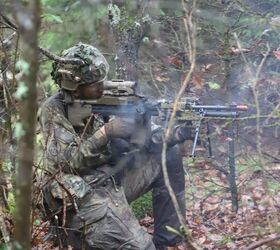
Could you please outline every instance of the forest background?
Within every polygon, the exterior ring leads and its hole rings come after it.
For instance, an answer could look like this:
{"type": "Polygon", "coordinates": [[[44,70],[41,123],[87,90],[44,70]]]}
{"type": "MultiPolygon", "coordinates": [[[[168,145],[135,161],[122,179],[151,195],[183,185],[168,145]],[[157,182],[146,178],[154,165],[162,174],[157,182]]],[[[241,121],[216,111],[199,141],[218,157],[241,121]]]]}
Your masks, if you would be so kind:
{"type": "MultiPolygon", "coordinates": [[[[184,144],[181,149],[185,155],[187,203],[186,225],[196,243],[206,249],[279,249],[280,229],[279,215],[280,203],[279,167],[280,157],[279,137],[280,57],[280,4],[278,0],[208,0],[187,1],[171,0],[104,1],[100,0],[50,0],[10,1],[0,0],[0,108],[1,122],[0,139],[1,143],[0,170],[0,249],[6,249],[14,242],[33,249],[51,248],[53,243],[43,240],[48,229],[48,222],[44,221],[40,213],[41,193],[40,179],[43,172],[43,143],[36,121],[37,106],[58,89],[50,75],[52,61],[37,50],[37,45],[57,55],[80,41],[94,45],[102,51],[111,65],[109,79],[121,79],[136,80],[142,94],[155,98],[175,98],[178,94],[199,99],[202,104],[220,105],[238,103],[249,105],[249,110],[237,123],[235,130],[235,158],[234,180],[230,179],[232,173],[228,166],[229,138],[227,134],[228,123],[217,120],[210,122],[212,144],[214,159],[206,159],[206,151],[201,147],[200,156],[194,162],[188,158],[191,141],[184,144]],[[238,204],[233,204],[232,195],[234,184],[238,192],[238,204]]],[[[152,233],[151,198],[148,194],[131,205],[142,224],[152,233]]]]}

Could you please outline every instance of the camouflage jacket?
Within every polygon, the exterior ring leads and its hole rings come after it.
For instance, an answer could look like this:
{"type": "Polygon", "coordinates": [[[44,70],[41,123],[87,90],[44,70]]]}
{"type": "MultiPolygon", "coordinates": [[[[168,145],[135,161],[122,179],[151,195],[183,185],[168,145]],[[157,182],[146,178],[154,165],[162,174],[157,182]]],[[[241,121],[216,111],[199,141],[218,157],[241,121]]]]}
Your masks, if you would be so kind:
{"type": "Polygon", "coordinates": [[[105,124],[101,116],[95,116],[92,122],[88,128],[82,139],[79,131],[77,132],[67,118],[67,109],[64,98],[65,93],[62,91],[59,92],[47,99],[41,108],[41,111],[39,117],[41,128],[45,144],[45,164],[47,168],[47,171],[53,174],[60,172],[69,173],[75,173],[86,168],[92,168],[97,167],[107,162],[110,157],[109,146],[105,136],[100,133],[99,128],[105,124]]]}
{"type": "MultiPolygon", "coordinates": [[[[82,198],[89,189],[87,183],[79,176],[81,172],[94,169],[91,173],[101,172],[97,168],[105,165],[110,162],[112,154],[110,142],[105,135],[101,133],[100,129],[104,124],[103,118],[96,114],[88,127],[87,125],[87,131],[77,131],[67,118],[67,108],[64,95],[68,94],[62,90],[57,93],[46,100],[41,107],[41,111],[39,115],[39,119],[44,140],[45,150],[45,167],[46,171],[52,180],[47,178],[46,181],[49,185],[52,197],[62,199],[70,194],[74,197],[82,198]],[[65,194],[65,188],[69,190],[65,194]],[[83,133],[83,138],[80,137],[83,133]]],[[[159,152],[162,142],[162,127],[154,124],[152,126],[151,145],[158,145],[156,151],[159,152]]],[[[151,153],[155,152],[152,146],[151,149],[151,153]]],[[[93,176],[94,179],[99,178],[98,176],[93,176]]]]}
{"type": "MultiPolygon", "coordinates": [[[[47,170],[53,174],[61,171],[65,173],[76,173],[84,169],[98,167],[107,163],[111,157],[110,143],[103,134],[98,130],[105,124],[101,115],[94,115],[93,119],[88,127],[86,131],[77,131],[67,118],[67,106],[65,100],[67,93],[62,90],[47,99],[41,108],[41,112],[39,116],[41,128],[45,143],[46,160],[47,170]],[[81,138],[81,134],[83,134],[83,138],[81,138]]],[[[156,122],[152,122],[151,132],[151,146],[156,145],[160,147],[162,143],[163,127],[156,122]]],[[[181,126],[175,126],[172,132],[168,144],[173,145],[180,142],[181,135],[180,137],[181,130],[177,128],[181,126]]]]}

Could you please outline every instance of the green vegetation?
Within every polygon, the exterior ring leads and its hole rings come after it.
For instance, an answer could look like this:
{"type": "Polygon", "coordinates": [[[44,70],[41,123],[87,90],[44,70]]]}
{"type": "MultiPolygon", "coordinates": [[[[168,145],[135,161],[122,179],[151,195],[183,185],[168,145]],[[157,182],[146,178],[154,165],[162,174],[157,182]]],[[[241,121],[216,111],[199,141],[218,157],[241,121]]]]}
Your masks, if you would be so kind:
{"type": "Polygon", "coordinates": [[[268,181],[268,191],[270,195],[275,195],[279,194],[280,190],[280,183],[278,181],[274,180],[275,181],[268,181]]]}
{"type": "Polygon", "coordinates": [[[144,195],[140,197],[131,203],[130,205],[137,218],[140,219],[144,217],[146,214],[151,215],[152,213],[152,194],[153,193],[149,192],[144,195]]]}

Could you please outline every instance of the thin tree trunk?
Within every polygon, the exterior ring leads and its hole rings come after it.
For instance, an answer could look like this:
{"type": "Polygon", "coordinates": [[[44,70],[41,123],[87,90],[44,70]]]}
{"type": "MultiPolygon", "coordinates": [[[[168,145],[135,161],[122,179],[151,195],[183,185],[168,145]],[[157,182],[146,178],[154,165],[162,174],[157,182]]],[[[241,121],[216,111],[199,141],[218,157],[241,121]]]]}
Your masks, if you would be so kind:
{"type": "Polygon", "coordinates": [[[20,98],[20,122],[22,126],[23,135],[19,139],[19,151],[16,178],[16,200],[15,223],[15,237],[16,247],[20,246],[24,249],[31,249],[31,227],[30,223],[31,211],[32,170],[34,159],[34,146],[35,130],[37,106],[36,99],[36,83],[38,68],[38,32],[40,24],[40,0],[31,0],[29,6],[25,8],[21,5],[19,1],[14,1],[14,14],[17,21],[20,35],[22,39],[22,55],[21,60],[28,64],[28,68],[25,72],[22,80],[27,88],[27,92],[20,98]]]}
{"type": "MultiPolygon", "coordinates": [[[[118,8],[115,4],[109,13],[109,17],[113,31],[116,47],[116,74],[117,78],[126,80],[137,81],[138,77],[137,72],[138,54],[142,39],[143,39],[149,29],[150,24],[148,20],[145,20],[145,18],[140,16],[134,18],[135,22],[132,22],[126,13],[120,13],[121,19],[117,22],[115,22],[114,10],[112,9],[118,8]]],[[[147,3],[143,0],[142,4],[143,6],[147,3]]],[[[144,7],[138,6],[139,10],[144,7]]]]}
{"type": "Polygon", "coordinates": [[[236,175],[235,158],[235,154],[234,139],[235,141],[234,135],[233,124],[229,125],[231,126],[228,133],[229,139],[228,143],[229,165],[229,170],[228,179],[231,196],[232,208],[232,209],[236,214],[238,211],[238,190],[236,182],[236,175]]]}

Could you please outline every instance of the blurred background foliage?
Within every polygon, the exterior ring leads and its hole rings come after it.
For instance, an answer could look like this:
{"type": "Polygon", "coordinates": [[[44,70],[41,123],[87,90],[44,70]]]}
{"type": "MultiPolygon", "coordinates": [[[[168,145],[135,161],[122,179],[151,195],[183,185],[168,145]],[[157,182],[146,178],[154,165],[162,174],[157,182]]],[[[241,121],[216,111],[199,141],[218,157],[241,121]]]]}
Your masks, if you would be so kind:
{"type": "MultiPolygon", "coordinates": [[[[279,72],[278,59],[271,53],[278,49],[279,43],[279,3],[273,0],[265,1],[254,1],[250,0],[236,1],[207,1],[199,0],[197,9],[194,14],[197,27],[197,68],[188,91],[200,97],[204,96],[210,102],[212,94],[215,101],[217,97],[223,102],[242,101],[249,98],[248,89],[250,83],[266,49],[268,43],[271,50],[264,67],[263,76],[278,77],[279,72]],[[237,48],[237,37],[241,45],[250,67],[254,70],[250,77],[244,69],[245,63],[242,58],[242,50],[237,48]]],[[[147,15],[151,18],[150,29],[142,41],[139,53],[138,65],[140,81],[144,87],[143,92],[155,95],[173,95],[180,86],[180,82],[189,65],[187,51],[186,33],[182,22],[183,12],[180,1],[155,0],[153,1],[113,1],[121,10],[131,16],[133,21],[139,16],[147,15]]],[[[58,2],[53,0],[43,0],[42,27],[40,37],[41,46],[49,49],[53,52],[59,54],[63,49],[67,48],[80,41],[94,45],[102,50],[109,61],[111,66],[110,78],[115,78],[114,65],[116,47],[107,14],[108,5],[110,1],[92,0],[62,0],[58,2]]],[[[52,64],[42,57],[41,72],[41,79],[48,90],[53,90],[49,74],[52,64]]]]}

